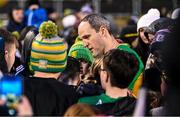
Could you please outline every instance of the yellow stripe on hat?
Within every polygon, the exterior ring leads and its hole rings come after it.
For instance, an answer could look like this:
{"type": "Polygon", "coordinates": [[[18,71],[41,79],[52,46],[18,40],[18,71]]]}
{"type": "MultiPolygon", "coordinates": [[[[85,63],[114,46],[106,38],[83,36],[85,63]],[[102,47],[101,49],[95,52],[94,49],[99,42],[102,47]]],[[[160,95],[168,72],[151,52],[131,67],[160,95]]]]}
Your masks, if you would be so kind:
{"type": "MultiPolygon", "coordinates": [[[[55,68],[56,69],[60,69],[65,68],[67,63],[66,63],[62,65],[51,65],[47,64],[46,67],[46,69],[50,68],[49,69],[55,68]]],[[[40,66],[39,63],[31,62],[30,64],[33,66],[40,66]]]]}
{"type": "Polygon", "coordinates": [[[136,33],[131,33],[129,34],[125,34],[124,38],[125,37],[128,38],[131,37],[135,37],[139,35],[136,33]]]}
{"type": "Polygon", "coordinates": [[[53,54],[48,54],[38,53],[31,51],[31,57],[37,59],[43,58],[49,60],[54,61],[58,61],[66,59],[67,54],[66,50],[64,53],[60,54],[55,54],[51,55],[53,54]]]}
{"type": "Polygon", "coordinates": [[[66,49],[67,48],[65,44],[57,45],[50,46],[48,45],[42,45],[36,42],[33,42],[32,47],[32,48],[36,50],[47,51],[62,51],[66,49]]]}
{"type": "Polygon", "coordinates": [[[64,42],[63,39],[56,40],[50,39],[43,39],[43,42],[41,38],[41,41],[40,39],[36,39],[36,41],[38,41],[46,43],[55,43],[64,42]]]}

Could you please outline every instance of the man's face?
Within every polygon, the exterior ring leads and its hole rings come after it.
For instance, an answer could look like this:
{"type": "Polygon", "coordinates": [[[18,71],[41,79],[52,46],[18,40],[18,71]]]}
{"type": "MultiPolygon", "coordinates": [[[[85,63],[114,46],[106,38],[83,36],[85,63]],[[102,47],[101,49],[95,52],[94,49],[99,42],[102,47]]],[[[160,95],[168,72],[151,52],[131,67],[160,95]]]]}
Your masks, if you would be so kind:
{"type": "Polygon", "coordinates": [[[101,33],[100,34],[100,30],[99,32],[94,31],[96,30],[92,28],[88,22],[82,22],[79,24],[78,31],[79,36],[83,41],[84,46],[88,48],[92,53],[95,58],[103,55],[104,51],[104,44],[101,33]]]}
{"type": "Polygon", "coordinates": [[[24,17],[24,13],[22,9],[16,10],[16,9],[12,11],[12,15],[15,22],[20,23],[22,23],[24,17]]]}
{"type": "Polygon", "coordinates": [[[5,58],[7,65],[9,73],[15,61],[16,45],[14,44],[12,44],[8,46],[9,48],[10,49],[5,49],[5,58]]]}

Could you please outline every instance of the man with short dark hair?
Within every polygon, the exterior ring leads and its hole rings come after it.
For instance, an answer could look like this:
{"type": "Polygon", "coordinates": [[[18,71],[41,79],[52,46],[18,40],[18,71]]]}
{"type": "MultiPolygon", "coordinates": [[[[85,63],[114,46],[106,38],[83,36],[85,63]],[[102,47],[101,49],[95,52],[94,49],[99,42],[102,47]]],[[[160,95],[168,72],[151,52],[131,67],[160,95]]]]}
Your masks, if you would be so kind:
{"type": "Polygon", "coordinates": [[[3,29],[0,29],[0,44],[1,42],[0,46],[1,44],[0,48],[1,52],[0,53],[1,54],[0,57],[1,55],[0,60],[1,58],[0,63],[0,69],[3,73],[7,73],[10,72],[11,69],[14,63],[15,59],[15,55],[16,51],[17,41],[14,36],[11,36],[13,35],[9,32],[3,29]]]}
{"type": "Polygon", "coordinates": [[[7,26],[7,30],[11,32],[16,32],[17,31],[19,33],[22,31],[25,26],[24,21],[24,10],[22,8],[15,6],[17,7],[13,7],[9,15],[9,20],[7,26]]]}
{"type": "Polygon", "coordinates": [[[86,97],[80,99],[79,102],[82,103],[86,103],[92,105],[96,105],[96,107],[100,109],[104,114],[111,115],[122,116],[127,115],[131,115],[133,112],[135,105],[136,100],[131,93],[128,88],[129,84],[131,83],[139,68],[137,59],[134,56],[134,55],[128,52],[122,50],[116,49],[115,49],[108,51],[104,56],[102,62],[101,67],[99,70],[100,78],[102,86],[102,87],[105,91],[106,92],[98,96],[86,97]]]}

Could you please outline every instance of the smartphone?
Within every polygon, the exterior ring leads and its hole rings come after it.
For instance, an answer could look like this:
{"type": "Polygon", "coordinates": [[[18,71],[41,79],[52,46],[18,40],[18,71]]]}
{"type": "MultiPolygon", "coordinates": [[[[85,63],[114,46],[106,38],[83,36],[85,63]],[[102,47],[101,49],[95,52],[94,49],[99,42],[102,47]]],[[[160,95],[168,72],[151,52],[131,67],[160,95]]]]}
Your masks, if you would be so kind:
{"type": "Polygon", "coordinates": [[[0,80],[0,98],[6,102],[7,103],[5,103],[9,110],[9,114],[12,115],[16,114],[15,113],[15,109],[20,100],[22,96],[23,90],[23,85],[22,78],[19,76],[11,76],[5,75],[7,76],[3,76],[0,80]]]}

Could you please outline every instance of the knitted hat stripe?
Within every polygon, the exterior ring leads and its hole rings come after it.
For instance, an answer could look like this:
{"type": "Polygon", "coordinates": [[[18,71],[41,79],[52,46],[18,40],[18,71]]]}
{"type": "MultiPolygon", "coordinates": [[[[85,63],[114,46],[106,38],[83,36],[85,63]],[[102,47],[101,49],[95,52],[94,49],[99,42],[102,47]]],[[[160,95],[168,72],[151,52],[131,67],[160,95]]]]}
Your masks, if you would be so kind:
{"type": "Polygon", "coordinates": [[[69,50],[71,51],[84,50],[89,51],[90,52],[88,48],[86,48],[83,46],[79,46],[75,45],[77,46],[71,46],[73,47],[69,50]]]}
{"type": "MultiPolygon", "coordinates": [[[[61,66],[65,64],[64,63],[67,61],[63,62],[62,61],[57,64],[56,62],[56,67],[57,66],[61,66]]],[[[51,66],[53,66],[55,63],[50,63],[49,60],[47,64],[51,66]]],[[[34,64],[39,64],[39,61],[32,61],[33,64],[36,65],[34,64]]],[[[48,60],[44,60],[42,61],[46,61],[48,60]]]]}
{"type": "MultiPolygon", "coordinates": [[[[45,69],[60,69],[66,67],[66,64],[58,65],[53,65],[47,64],[45,67],[45,69]]],[[[39,68],[43,69],[43,67],[41,68],[41,66],[39,66],[39,63],[31,62],[31,66],[33,67],[34,66],[38,66],[38,68],[39,68]]]]}
{"type": "Polygon", "coordinates": [[[31,51],[35,52],[35,53],[48,54],[62,54],[66,52],[66,50],[62,51],[49,51],[37,50],[32,49],[31,51]]]}
{"type": "MultiPolygon", "coordinates": [[[[62,64],[66,62],[67,61],[67,57],[63,60],[59,61],[58,59],[58,61],[52,60],[54,61],[48,60],[49,65],[50,64],[62,64]]],[[[41,59],[37,58],[39,59],[33,58],[31,56],[30,60],[33,62],[37,62],[35,63],[39,62],[40,59],[43,60],[43,58],[39,58],[41,59]]],[[[45,59],[44,58],[44,60],[45,60],[45,59]]]]}
{"type": "Polygon", "coordinates": [[[32,51],[31,52],[31,57],[37,59],[41,60],[41,58],[48,60],[54,61],[63,60],[67,57],[67,52],[66,52],[62,54],[54,54],[52,55],[48,54],[36,53],[32,51]]]}
{"type": "Polygon", "coordinates": [[[85,55],[83,54],[78,54],[78,56],[74,56],[70,55],[72,57],[73,57],[77,59],[82,59],[86,61],[91,64],[93,62],[89,61],[91,59],[89,57],[85,57],[85,55]]]}
{"type": "Polygon", "coordinates": [[[78,59],[82,58],[88,61],[89,63],[89,59],[90,60],[94,59],[90,57],[92,56],[88,56],[86,51],[81,51],[81,49],[77,50],[75,50],[70,52],[68,56],[71,56],[78,59]],[[76,54],[74,54],[75,51],[76,54]]]}
{"type": "Polygon", "coordinates": [[[46,43],[48,44],[49,43],[59,43],[64,42],[64,39],[58,36],[51,38],[42,38],[41,35],[38,34],[35,38],[35,40],[33,41],[46,43]]]}
{"type": "Polygon", "coordinates": [[[52,69],[50,68],[46,69],[42,69],[36,66],[31,66],[31,68],[35,71],[43,72],[50,73],[54,73],[63,72],[64,71],[63,67],[62,69],[57,68],[59,69],[54,68],[52,69]]]}
{"type": "Polygon", "coordinates": [[[76,42],[74,45],[73,44],[69,51],[68,56],[75,57],[73,58],[79,59],[83,59],[87,61],[87,62],[91,64],[93,62],[93,58],[92,54],[89,49],[84,46],[83,47],[83,42],[81,41],[76,42]]]}
{"type": "MultiPolygon", "coordinates": [[[[53,42],[51,41],[55,42],[54,41],[58,42],[62,42],[63,40],[64,39],[58,36],[54,36],[56,37],[48,38],[43,38],[43,41],[46,42],[53,42]]],[[[39,37],[39,39],[40,39],[40,38],[39,37]]],[[[41,37],[41,39],[42,39],[42,38],[41,37]]]]}
{"type": "Polygon", "coordinates": [[[33,41],[35,42],[43,45],[57,45],[55,44],[59,45],[63,45],[64,44],[63,40],[62,42],[57,41],[59,42],[41,42],[37,40],[33,41]]]}
{"type": "Polygon", "coordinates": [[[78,54],[82,53],[86,55],[87,55],[88,51],[84,49],[80,49],[76,48],[78,49],[74,48],[76,49],[71,49],[68,54],[69,55],[71,55],[71,53],[76,51],[78,54]]]}
{"type": "Polygon", "coordinates": [[[52,44],[57,43],[62,43],[63,42],[64,43],[62,38],[59,38],[59,40],[55,39],[56,40],[52,39],[49,40],[45,39],[36,39],[37,41],[38,43],[38,41],[42,43],[48,44],[48,43],[52,44]]]}
{"type": "Polygon", "coordinates": [[[41,45],[35,42],[35,44],[33,41],[32,48],[32,49],[36,50],[35,49],[43,51],[64,51],[66,49],[66,45],[65,44],[63,45],[47,46],[49,45],[41,45]]]}

